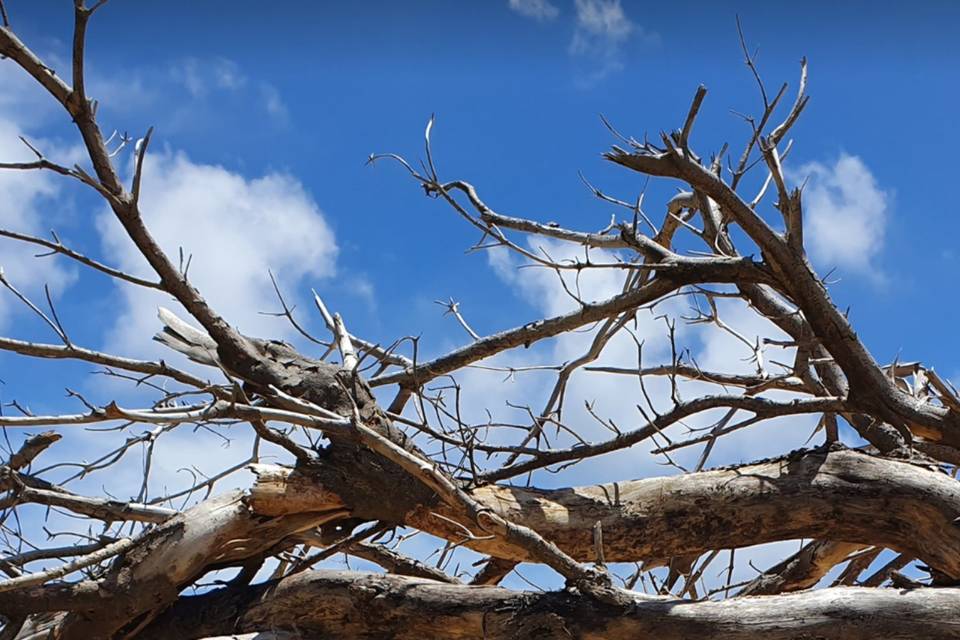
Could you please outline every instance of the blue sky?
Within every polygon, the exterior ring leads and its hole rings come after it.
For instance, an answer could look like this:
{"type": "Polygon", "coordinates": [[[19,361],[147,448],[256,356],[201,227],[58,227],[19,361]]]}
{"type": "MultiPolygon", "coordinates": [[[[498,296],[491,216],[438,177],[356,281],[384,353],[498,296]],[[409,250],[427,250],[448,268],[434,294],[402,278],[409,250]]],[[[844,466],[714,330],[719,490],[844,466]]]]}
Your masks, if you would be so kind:
{"type": "MultiPolygon", "coordinates": [[[[811,253],[822,273],[837,267],[834,295],[878,360],[924,360],[949,377],[960,375],[960,356],[951,335],[959,313],[952,292],[960,259],[960,226],[949,192],[956,171],[947,151],[960,146],[956,124],[959,4],[947,2],[877,3],[808,2],[802,10],[782,3],[547,1],[372,3],[292,2],[155,2],[114,0],[96,15],[89,32],[90,92],[101,101],[100,125],[139,137],[150,125],[156,128],[145,188],[146,216],[170,251],[183,242],[194,254],[196,281],[229,318],[252,333],[291,336],[284,325],[256,314],[276,309],[265,274],[272,267],[307,323],[320,332],[321,324],[308,306],[309,287],[315,287],[356,333],[380,342],[420,333],[426,353],[436,354],[467,339],[434,300],[455,297],[474,329],[483,334],[520,324],[564,307],[541,274],[517,273],[479,253],[464,253],[478,237],[445,206],[427,198],[396,164],[364,165],[370,152],[393,152],[418,159],[426,120],[435,112],[434,147],[441,178],[470,180],[493,209],[592,231],[605,227],[613,210],[595,200],[577,177],[578,170],[608,192],[630,200],[643,188],[643,178],[603,162],[599,154],[615,141],[600,122],[599,113],[630,136],[679,127],[698,83],[710,89],[693,140],[702,156],[728,141],[739,151],[749,130],[733,112],[757,113],[759,98],[739,48],[734,15],[739,14],[770,91],[789,81],[791,100],[801,55],[809,58],[811,102],[792,136],[797,140],[787,165],[795,181],[810,177],[807,223],[844,232],[809,234],[811,253]]],[[[48,257],[38,265],[3,240],[0,261],[18,284],[35,295],[45,280],[53,285],[59,310],[76,342],[139,356],[162,354],[151,341],[156,301],[48,257]]],[[[0,213],[2,225],[42,234],[52,226],[76,248],[134,270],[143,270],[95,199],[78,187],[49,177],[0,176],[8,211],[0,213]]],[[[50,157],[73,158],[78,140],[65,119],[8,64],[0,63],[0,146],[4,160],[30,159],[15,134],[41,141],[50,157]]],[[[0,393],[45,413],[78,409],[61,391],[69,383],[103,403],[129,391],[85,375],[89,366],[36,363],[0,354],[0,393]]],[[[24,40],[66,74],[72,15],[65,2],[7,0],[11,23],[24,40]]],[[[4,296],[0,303],[2,334],[53,342],[53,336],[4,296]]],[[[646,194],[647,211],[657,217],[677,185],[652,182],[646,194]]],[[[690,334],[691,347],[722,365],[731,353],[727,346],[690,334]]],[[[478,383],[488,397],[543,393],[543,386],[502,388],[489,379],[478,383]]],[[[575,353],[577,345],[556,345],[530,355],[544,361],[575,353]]]]}
{"type": "MultiPolygon", "coordinates": [[[[578,169],[610,192],[637,191],[638,177],[606,165],[598,156],[612,140],[598,120],[600,113],[632,136],[677,126],[699,81],[711,89],[697,135],[704,151],[742,139],[746,128],[729,110],[755,111],[756,94],[739,52],[733,16],[740,13],[750,42],[759,47],[761,70],[770,87],[795,80],[799,56],[810,58],[812,103],[796,131],[796,162],[833,162],[841,152],[859,156],[891,200],[881,265],[890,286],[878,290],[846,276],[834,295],[853,306],[857,327],[882,361],[898,351],[954,369],[939,343],[955,317],[934,292],[948,286],[958,257],[952,241],[957,222],[945,206],[942,185],[950,185],[952,166],[939,158],[956,143],[954,80],[960,46],[951,34],[960,10],[954,3],[914,3],[870,13],[871,3],[813,3],[798,16],[765,3],[716,3],[622,4],[633,31],[614,45],[613,64],[602,54],[575,55],[570,49],[577,29],[575,7],[557,1],[555,18],[540,21],[510,10],[506,3],[275,3],[266,11],[256,3],[114,2],[96,17],[90,32],[90,64],[112,94],[103,100],[104,124],[137,135],[150,125],[157,126],[156,145],[185,151],[194,162],[218,164],[249,178],[277,171],[295,176],[322,209],[341,247],[336,269],[366,280],[374,288],[379,314],[355,314],[357,329],[384,340],[398,333],[434,332],[447,326],[430,305],[411,305],[411,299],[457,296],[474,323],[490,331],[529,311],[493,309],[491,293],[501,306],[500,286],[483,272],[482,258],[462,254],[473,237],[449,212],[429,201],[394,167],[365,168],[362,161],[373,150],[418,155],[424,121],[437,112],[436,149],[443,175],[473,180],[493,205],[505,211],[589,226],[604,225],[609,211],[593,201],[576,176],[578,169]],[[195,97],[176,71],[190,65],[201,84],[219,72],[218,65],[236,72],[239,87],[212,86],[195,97]],[[924,318],[925,331],[905,331],[918,315],[924,318]],[[270,113],[270,98],[276,99],[280,111],[270,113]],[[403,325],[383,321],[401,316],[403,325]]],[[[71,15],[53,2],[8,2],[15,28],[39,50],[66,57],[71,15]]],[[[345,312],[363,309],[363,300],[338,299],[334,286],[329,294],[345,312]]],[[[67,135],[61,115],[53,113],[40,124],[67,135]]]]}

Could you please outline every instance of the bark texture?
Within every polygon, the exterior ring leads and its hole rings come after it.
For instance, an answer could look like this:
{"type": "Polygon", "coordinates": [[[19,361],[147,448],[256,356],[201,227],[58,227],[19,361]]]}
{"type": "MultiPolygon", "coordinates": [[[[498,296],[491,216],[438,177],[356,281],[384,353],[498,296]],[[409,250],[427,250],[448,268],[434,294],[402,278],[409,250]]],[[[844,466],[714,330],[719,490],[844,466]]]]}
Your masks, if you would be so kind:
{"type": "MultiPolygon", "coordinates": [[[[587,562],[595,557],[593,530],[596,521],[602,524],[604,554],[607,561],[661,564],[674,555],[697,555],[715,548],[734,548],[797,538],[822,538],[891,548],[912,554],[951,576],[960,578],[960,528],[953,521],[960,516],[960,484],[948,475],[924,465],[876,457],[853,450],[827,449],[796,452],[785,457],[759,463],[677,476],[549,490],[493,485],[475,488],[470,495],[486,508],[510,520],[523,522],[574,557],[587,562]]],[[[308,474],[275,467],[261,467],[249,502],[257,512],[273,515],[341,507],[346,503],[308,474]]],[[[463,514],[446,506],[414,504],[402,519],[405,524],[453,541],[461,541],[464,531],[449,520],[469,526],[463,514]]],[[[468,542],[473,549],[504,559],[526,561],[529,554],[496,538],[468,542]]],[[[409,505],[403,485],[388,494],[392,503],[409,505]]]]}
{"type": "Polygon", "coordinates": [[[795,640],[811,638],[822,640],[915,640],[919,638],[941,640],[960,638],[960,589],[921,589],[917,590],[833,588],[803,594],[734,599],[722,602],[691,602],[672,598],[638,597],[602,602],[571,593],[522,593],[499,588],[449,585],[413,578],[328,571],[318,571],[235,592],[226,591],[183,599],[140,635],[148,639],[195,638],[264,629],[296,630],[304,640],[335,637],[458,640],[527,640],[551,638],[684,640],[701,637],[716,640],[795,640]]]}

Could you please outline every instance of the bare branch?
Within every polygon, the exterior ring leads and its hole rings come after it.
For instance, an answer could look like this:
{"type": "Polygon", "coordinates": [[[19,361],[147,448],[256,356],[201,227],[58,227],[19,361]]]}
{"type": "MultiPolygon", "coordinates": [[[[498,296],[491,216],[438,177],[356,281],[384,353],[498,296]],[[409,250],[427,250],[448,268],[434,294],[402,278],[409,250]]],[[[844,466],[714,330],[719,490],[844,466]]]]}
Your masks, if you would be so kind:
{"type": "Polygon", "coordinates": [[[68,575],[80,569],[94,565],[128,550],[133,546],[134,542],[131,538],[123,538],[107,545],[103,548],[54,568],[37,573],[30,574],[0,582],[0,593],[17,589],[22,589],[41,584],[48,581],[68,575]]]}
{"type": "Polygon", "coordinates": [[[53,253],[64,255],[80,263],[118,279],[143,287],[162,290],[160,283],[146,280],[103,264],[65,246],[60,241],[54,233],[54,241],[50,241],[23,233],[0,229],[0,236],[7,237],[13,239],[45,247],[51,251],[44,256],[53,253]]]}

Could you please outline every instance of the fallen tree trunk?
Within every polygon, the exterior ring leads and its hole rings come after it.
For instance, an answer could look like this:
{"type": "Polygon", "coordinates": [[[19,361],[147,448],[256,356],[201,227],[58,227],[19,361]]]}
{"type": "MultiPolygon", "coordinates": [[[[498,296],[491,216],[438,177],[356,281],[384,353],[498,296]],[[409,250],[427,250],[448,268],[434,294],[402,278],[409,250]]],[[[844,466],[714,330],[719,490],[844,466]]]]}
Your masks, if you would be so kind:
{"type": "MultiPolygon", "coordinates": [[[[582,562],[596,558],[592,529],[599,520],[603,533],[604,554],[607,561],[643,561],[649,565],[677,555],[695,555],[716,549],[735,548],[775,541],[804,538],[836,540],[895,549],[918,558],[954,578],[960,578],[960,528],[952,522],[960,515],[960,485],[947,475],[924,466],[868,455],[857,451],[820,449],[744,466],[681,475],[571,488],[544,490],[495,485],[473,489],[472,497],[507,520],[522,522],[582,562]]],[[[258,467],[259,479],[251,493],[250,504],[256,512],[266,515],[287,515],[292,512],[320,511],[344,506],[340,499],[312,476],[278,467],[258,467]]],[[[462,541],[465,531],[449,520],[471,527],[464,516],[440,504],[412,504],[399,486],[389,500],[408,504],[403,523],[449,540],[462,541]]],[[[468,542],[472,549],[503,559],[527,560],[525,552],[496,537],[468,542]]]]}
{"type": "Polygon", "coordinates": [[[629,593],[619,601],[603,602],[571,592],[532,593],[511,591],[500,588],[444,584],[422,579],[341,571],[316,571],[242,589],[223,589],[206,595],[182,598],[138,637],[148,639],[191,638],[268,630],[296,630],[299,638],[357,638],[525,640],[534,638],[637,639],[677,640],[695,638],[718,640],[793,640],[805,638],[856,640],[895,639],[954,639],[960,637],[960,588],[902,590],[855,588],[836,588],[785,595],[696,602],[629,593]]]}
{"type": "MultiPolygon", "coordinates": [[[[601,521],[605,557],[608,561],[641,560],[648,564],[662,562],[671,552],[692,555],[715,549],[740,547],[778,540],[811,537],[891,548],[920,559],[952,579],[960,575],[960,528],[953,523],[960,511],[960,485],[947,475],[922,466],[846,450],[813,450],[755,464],[683,475],[577,488],[541,490],[493,485],[476,488],[471,494],[483,507],[512,520],[524,522],[583,562],[595,559],[594,524],[601,521]]],[[[305,471],[257,465],[258,480],[248,496],[229,495],[203,504],[160,525],[97,586],[98,600],[110,593],[116,601],[110,615],[104,616],[88,603],[61,607],[72,611],[63,622],[62,637],[91,638],[91,633],[111,634],[132,619],[141,627],[175,600],[181,587],[211,568],[252,557],[294,534],[335,518],[357,515],[339,497],[317,482],[314,467],[305,471]]],[[[409,507],[404,523],[451,540],[462,541],[463,529],[450,523],[450,518],[469,528],[472,522],[446,505],[417,503],[409,507]]],[[[526,560],[525,551],[498,538],[487,537],[469,542],[473,548],[506,560],[526,560]]],[[[5,613],[31,614],[46,597],[18,598],[15,592],[0,598],[5,613]]],[[[47,595],[42,588],[34,596],[47,595]]]]}

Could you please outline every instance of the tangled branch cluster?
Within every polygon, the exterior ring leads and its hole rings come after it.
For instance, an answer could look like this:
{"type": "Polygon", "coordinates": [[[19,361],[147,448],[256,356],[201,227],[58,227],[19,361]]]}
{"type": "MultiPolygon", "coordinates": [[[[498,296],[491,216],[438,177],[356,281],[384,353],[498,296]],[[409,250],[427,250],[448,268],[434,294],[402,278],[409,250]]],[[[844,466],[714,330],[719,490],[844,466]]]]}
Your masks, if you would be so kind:
{"type": "Polygon", "coordinates": [[[784,105],[786,85],[770,96],[744,47],[763,105],[739,156],[724,147],[707,161],[693,149],[693,132],[708,90],[700,86],[679,128],[651,141],[622,136],[604,158],[626,170],[686,185],[657,215],[587,184],[595,196],[618,211],[602,231],[583,231],[495,212],[467,181],[441,179],[434,161],[429,123],[420,168],[396,154],[370,156],[399,163],[430,197],[443,202],[483,236],[475,248],[511,251],[525,264],[554,272],[576,308],[490,335],[476,333],[454,300],[441,303],[470,337],[467,345],[431,359],[420,358],[418,340],[406,337],[387,347],[356,335],[313,294],[330,338],[311,336],[275,286],[284,316],[320,354],[307,356],[288,344],[243,335],[221,317],[188,278],[189,262],[168,257],[143,221],[139,197],[151,130],[132,147],[134,172],[127,186],[116,168],[131,138],[105,138],[84,82],[85,30],[103,0],[90,7],[76,0],[71,80],[56,74],[5,24],[0,29],[0,53],[41,85],[76,124],[89,161],[68,168],[27,142],[35,161],[0,164],[5,170],[52,171],[96,191],[153,271],[155,281],[136,277],[62,243],[5,228],[0,235],[57,254],[130,285],[169,293],[190,319],[161,308],[158,341],[204,368],[184,368],[92,350],[72,341],[47,294],[48,312],[0,272],[0,282],[58,338],[50,345],[0,337],[0,349],[26,357],[82,361],[158,393],[150,407],[98,406],[75,392],[81,413],[39,416],[16,404],[0,424],[22,442],[0,468],[0,506],[2,638],[163,638],[264,632],[264,637],[638,637],[655,632],[662,638],[709,637],[957,637],[960,569],[960,486],[954,478],[960,459],[960,400],[949,384],[923,363],[878,365],[809,263],[803,247],[803,190],[791,187],[783,167],[791,129],[807,106],[805,61],[793,105],[784,105]],[[256,434],[248,459],[164,495],[148,497],[150,463],[156,441],[185,425],[218,431],[230,425],[256,434]],[[556,376],[542,408],[520,407],[523,420],[472,422],[461,409],[460,375],[473,369],[556,376]],[[708,469],[715,442],[729,434],[797,414],[818,417],[812,448],[736,467],[708,469]],[[587,406],[606,436],[593,440],[563,413],[569,386],[576,376],[625,376],[637,380],[637,424],[626,428],[587,406]],[[530,479],[641,445],[680,472],[664,477],[560,489],[530,487],[530,479]],[[676,344],[677,320],[726,332],[749,352],[753,372],[704,370],[676,344]],[[707,585],[704,572],[724,553],[763,542],[805,539],[801,550],[743,584],[707,585]],[[67,488],[75,479],[107,471],[133,449],[145,451],[142,485],[131,499],[84,495],[67,488]],[[39,467],[39,461],[71,428],[101,425],[104,439],[133,433],[94,462],[39,467]],[[586,329],[591,340],[579,356],[557,365],[504,366],[494,356],[586,329]],[[73,545],[47,546],[18,516],[30,504],[83,518],[89,532],[73,545]],[[677,299],[689,302],[693,316],[667,317],[670,361],[647,364],[635,326],[677,299]],[[522,593],[494,587],[521,563],[542,563],[564,578],[565,591],[522,593]],[[754,340],[723,321],[721,301],[739,300],[787,337],[754,340]],[[621,292],[600,301],[580,287],[581,275],[616,273],[621,292]],[[421,531],[444,545],[430,562],[403,554],[400,543],[421,531]],[[376,563],[384,573],[337,571],[315,567],[338,552],[376,563]],[[636,347],[636,367],[597,364],[618,335],[636,347]],[[557,260],[530,238],[571,245],[584,257],[557,260]],[[473,568],[450,571],[450,556],[463,547],[484,556],[473,568]],[[216,485],[249,469],[256,479],[246,490],[222,492],[216,485]],[[846,565],[832,588],[807,591],[837,565],[846,565]],[[681,467],[673,457],[692,446],[700,452],[693,468],[681,467]],[[883,549],[897,552],[889,564],[864,574],[883,549]],[[918,562],[928,577],[917,582],[899,571],[918,562]],[[757,191],[745,193],[750,171],[765,173],[757,191]],[[283,451],[282,464],[265,462],[261,448],[283,451]],[[203,580],[227,569],[231,578],[211,585],[203,580]],[[789,363],[768,358],[768,347],[789,355],[789,363]],[[684,421],[706,417],[707,427],[690,428],[684,421]],[[653,387],[668,389],[665,399],[647,392],[653,387]],[[704,391],[686,399],[680,389],[704,391]]]}

